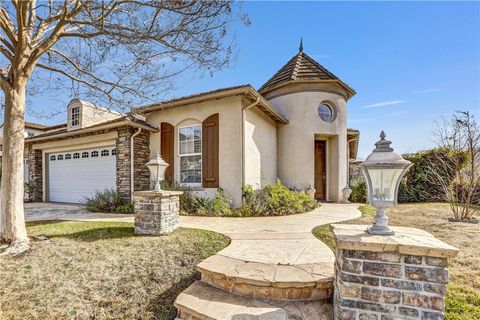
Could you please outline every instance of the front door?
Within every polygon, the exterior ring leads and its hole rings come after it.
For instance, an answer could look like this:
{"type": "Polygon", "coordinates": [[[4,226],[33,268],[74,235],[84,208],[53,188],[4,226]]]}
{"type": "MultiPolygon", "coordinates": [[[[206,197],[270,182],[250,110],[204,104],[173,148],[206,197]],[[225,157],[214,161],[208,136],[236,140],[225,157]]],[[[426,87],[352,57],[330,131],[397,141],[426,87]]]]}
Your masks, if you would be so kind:
{"type": "Polygon", "coordinates": [[[325,141],[315,141],[315,161],[314,165],[315,177],[315,199],[326,200],[326,160],[325,162],[326,156],[326,145],[325,141]]]}

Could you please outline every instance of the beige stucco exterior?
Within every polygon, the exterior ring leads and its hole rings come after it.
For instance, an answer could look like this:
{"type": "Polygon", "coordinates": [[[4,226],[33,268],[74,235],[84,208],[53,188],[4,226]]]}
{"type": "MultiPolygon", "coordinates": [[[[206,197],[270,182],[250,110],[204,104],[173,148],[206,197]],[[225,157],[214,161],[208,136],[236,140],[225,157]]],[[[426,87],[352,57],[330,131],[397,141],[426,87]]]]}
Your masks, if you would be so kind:
{"type": "MultiPolygon", "coordinates": [[[[56,143],[44,143],[44,139],[53,136],[46,128],[47,137],[32,137],[33,149],[42,150],[44,159],[46,153],[72,149],[92,148],[117,143],[117,147],[132,143],[132,138],[105,134],[103,130],[124,125],[143,130],[143,148],[137,155],[142,155],[147,159],[149,152],[151,157],[161,150],[161,123],[166,122],[174,127],[174,164],[173,179],[180,182],[179,128],[201,124],[210,116],[218,113],[218,156],[219,166],[213,168],[219,187],[231,194],[234,206],[242,205],[242,187],[246,185],[259,188],[274,182],[278,178],[289,187],[304,190],[315,188],[315,141],[325,141],[325,190],[314,195],[318,198],[332,202],[347,201],[342,198],[342,190],[348,186],[348,166],[349,156],[355,157],[358,146],[359,131],[347,129],[347,102],[356,92],[307,55],[300,51],[281,69],[257,91],[251,85],[244,85],[205,92],[137,108],[130,114],[125,116],[77,99],[72,100],[67,108],[68,120],[66,126],[54,127],[56,143]],[[330,122],[323,121],[318,115],[318,107],[324,101],[334,110],[334,119],[330,122]],[[74,127],[71,122],[71,109],[75,107],[80,107],[80,123],[74,127]],[[90,132],[92,136],[76,138],[72,136],[90,132]]],[[[206,188],[201,185],[217,185],[206,183],[201,183],[184,185],[201,197],[214,197],[218,188],[206,188]]],[[[124,186],[124,180],[118,179],[117,188],[124,186]]],[[[216,153],[208,152],[216,161],[216,153]]],[[[47,180],[44,172],[43,182],[47,180]]],[[[145,178],[148,186],[148,174],[145,178]]],[[[319,181],[324,178],[319,175],[319,181]]]]}
{"type": "MultiPolygon", "coordinates": [[[[175,107],[170,109],[161,109],[150,114],[147,118],[150,123],[158,126],[163,122],[167,122],[175,127],[175,135],[174,152],[175,156],[174,173],[174,179],[178,182],[180,175],[180,168],[178,146],[178,131],[180,127],[196,124],[201,124],[205,119],[213,114],[219,113],[219,186],[231,194],[235,204],[240,204],[242,199],[242,143],[241,139],[242,135],[242,104],[240,95],[226,98],[217,100],[212,100],[201,103],[175,107]]],[[[151,134],[150,141],[150,147],[152,155],[156,152],[160,150],[160,134],[151,134]]],[[[201,196],[214,196],[216,189],[204,188],[197,186],[192,188],[201,196]]]]}
{"type": "Polygon", "coordinates": [[[270,183],[274,182],[277,176],[277,125],[273,120],[268,117],[256,107],[253,107],[244,111],[244,125],[245,171],[245,179],[244,184],[249,185],[255,188],[260,188],[270,183]]]}
{"type": "Polygon", "coordinates": [[[315,184],[314,177],[314,140],[326,140],[326,159],[327,163],[326,184],[326,196],[328,201],[339,201],[341,197],[341,191],[347,184],[347,108],[345,98],[327,87],[317,84],[305,86],[298,85],[292,88],[271,94],[267,99],[283,115],[288,119],[289,123],[278,127],[278,176],[287,186],[296,187],[301,189],[314,188],[315,184]],[[330,123],[324,122],[319,118],[317,109],[320,103],[327,101],[335,110],[335,120],[330,123]]]}
{"type": "Polygon", "coordinates": [[[123,115],[118,112],[104,108],[96,106],[88,102],[77,99],[73,99],[67,107],[68,123],[68,130],[75,130],[92,126],[100,123],[119,118],[123,115]],[[80,121],[78,125],[74,126],[71,123],[71,109],[75,107],[80,107],[80,121]]]}
{"type": "MultiPolygon", "coordinates": [[[[245,110],[243,109],[251,103],[240,96],[232,96],[224,98],[158,110],[150,113],[147,117],[149,123],[160,126],[161,122],[167,122],[174,126],[175,130],[174,139],[174,152],[175,156],[174,171],[174,180],[180,181],[180,161],[178,149],[178,132],[181,127],[199,124],[214,113],[219,113],[219,186],[230,194],[234,204],[238,206],[242,203],[242,185],[250,185],[256,188],[261,187],[268,183],[275,181],[277,168],[277,124],[255,105],[245,110]]],[[[193,185],[191,187],[198,196],[213,197],[217,189],[193,185]]],[[[150,147],[152,155],[160,150],[160,133],[150,135],[150,147]]]]}

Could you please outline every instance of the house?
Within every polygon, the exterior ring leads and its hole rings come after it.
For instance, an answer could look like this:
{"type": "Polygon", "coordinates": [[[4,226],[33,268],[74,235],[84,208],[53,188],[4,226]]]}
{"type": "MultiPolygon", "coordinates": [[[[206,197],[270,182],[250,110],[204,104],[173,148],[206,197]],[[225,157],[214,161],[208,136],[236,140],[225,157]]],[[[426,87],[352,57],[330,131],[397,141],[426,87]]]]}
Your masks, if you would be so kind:
{"type": "Polygon", "coordinates": [[[247,84],[192,95],[136,108],[128,114],[120,114],[77,99],[72,100],[67,107],[68,121],[64,128],[29,137],[26,141],[29,177],[35,201],[81,202],[95,190],[114,188],[124,200],[130,200],[133,191],[150,189],[150,178],[146,163],[158,151],[169,165],[165,177],[186,186],[201,196],[212,197],[219,188],[226,190],[238,206],[242,201],[242,185],[249,185],[258,188],[280,179],[288,186],[303,190],[314,189],[316,198],[327,201],[341,202],[343,190],[348,186],[348,166],[350,158],[355,160],[358,146],[359,131],[347,129],[347,101],[356,93],[353,89],[301,50],[293,57],[258,90],[247,84]]]}

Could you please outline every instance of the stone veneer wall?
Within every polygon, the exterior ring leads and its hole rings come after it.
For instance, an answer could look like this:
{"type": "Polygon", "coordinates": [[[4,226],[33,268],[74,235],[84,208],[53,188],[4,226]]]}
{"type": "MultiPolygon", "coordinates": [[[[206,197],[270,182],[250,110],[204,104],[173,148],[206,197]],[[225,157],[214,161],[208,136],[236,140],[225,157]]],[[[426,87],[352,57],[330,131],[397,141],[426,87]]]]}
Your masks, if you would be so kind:
{"type": "MultiPolygon", "coordinates": [[[[117,154],[117,191],[124,202],[125,201],[131,201],[131,157],[130,142],[131,136],[138,130],[130,127],[125,127],[118,130],[118,137],[116,142],[117,154]]],[[[134,191],[144,191],[150,189],[150,176],[149,171],[145,164],[149,161],[150,155],[149,141],[150,137],[150,132],[143,131],[134,138],[134,174],[134,191]]]]}
{"type": "Polygon", "coordinates": [[[445,258],[439,258],[420,256],[403,255],[392,252],[376,252],[345,250],[339,250],[337,254],[336,273],[338,278],[336,290],[339,296],[337,307],[338,319],[382,320],[405,319],[443,319],[444,297],[448,281],[447,262],[445,258]]]}
{"type": "Polygon", "coordinates": [[[361,165],[363,161],[354,160],[349,162],[349,176],[350,184],[351,184],[355,181],[365,181],[365,179],[361,169],[361,165]]]}
{"type": "Polygon", "coordinates": [[[29,185],[28,196],[30,201],[39,202],[43,201],[43,186],[42,163],[42,151],[32,149],[30,145],[26,151],[27,155],[28,165],[28,187],[29,185]]]}
{"type": "Polygon", "coordinates": [[[447,258],[457,256],[457,249],[437,239],[427,232],[418,229],[394,227],[395,235],[387,236],[377,236],[369,235],[365,231],[368,226],[350,225],[333,225],[337,244],[335,270],[334,307],[335,319],[342,320],[388,320],[407,319],[438,320],[444,319],[444,315],[446,287],[448,283],[447,258]]]}
{"type": "Polygon", "coordinates": [[[136,234],[159,235],[163,235],[173,231],[178,228],[179,214],[179,196],[184,192],[174,191],[164,191],[158,192],[152,191],[134,192],[134,211],[135,215],[134,228],[136,234]]]}

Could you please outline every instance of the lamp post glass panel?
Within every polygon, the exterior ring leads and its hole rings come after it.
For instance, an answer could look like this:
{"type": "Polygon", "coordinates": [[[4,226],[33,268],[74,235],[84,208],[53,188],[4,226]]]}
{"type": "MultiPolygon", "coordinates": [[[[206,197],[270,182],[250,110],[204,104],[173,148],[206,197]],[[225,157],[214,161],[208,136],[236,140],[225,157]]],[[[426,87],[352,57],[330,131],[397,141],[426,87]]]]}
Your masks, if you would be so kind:
{"type": "Polygon", "coordinates": [[[170,165],[169,164],[165,162],[157,151],[156,155],[145,165],[150,169],[151,179],[155,182],[155,186],[154,191],[158,192],[162,191],[161,190],[160,182],[164,180],[166,168],[170,165]]]}
{"type": "Polygon", "coordinates": [[[373,151],[362,164],[362,171],[366,179],[368,187],[368,202],[376,208],[375,223],[367,230],[369,234],[384,235],[392,235],[394,232],[388,227],[388,218],[385,213],[385,209],[397,203],[398,190],[401,180],[412,164],[410,161],[406,160],[398,154],[394,152],[390,146],[391,142],[385,139],[387,137],[382,130],[380,137],[382,139],[375,143],[376,148],[373,151]]]}

